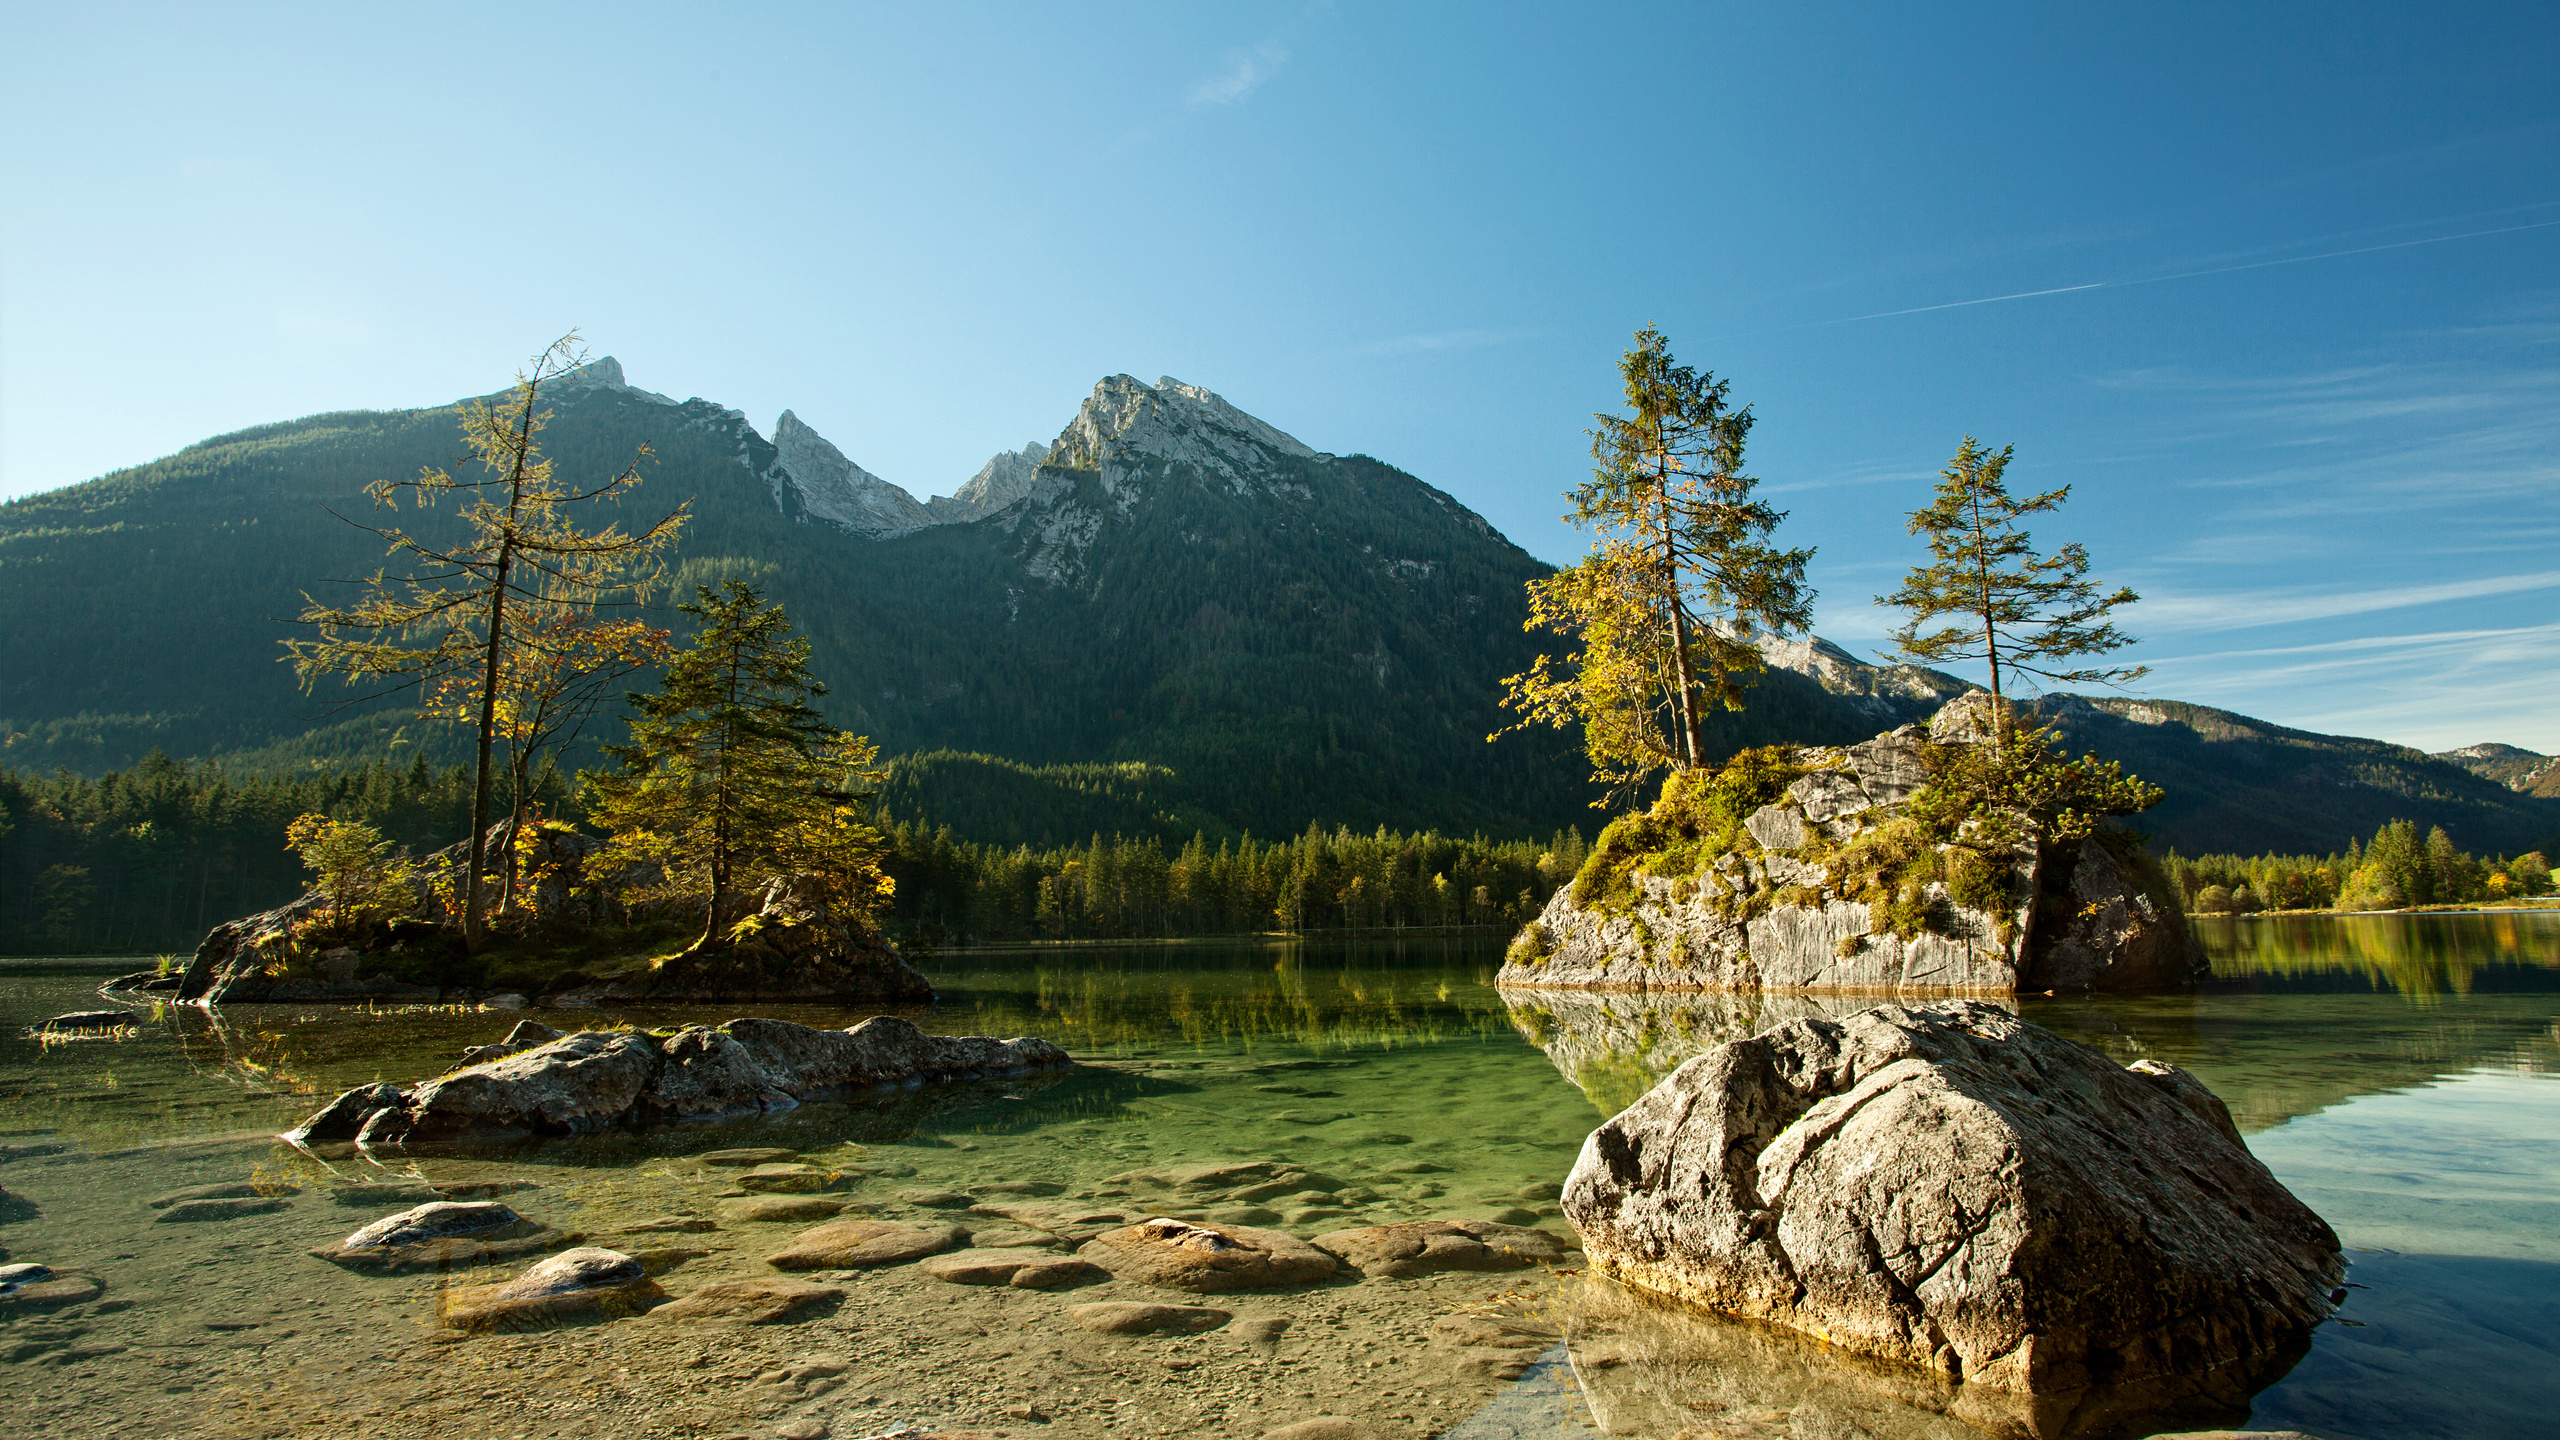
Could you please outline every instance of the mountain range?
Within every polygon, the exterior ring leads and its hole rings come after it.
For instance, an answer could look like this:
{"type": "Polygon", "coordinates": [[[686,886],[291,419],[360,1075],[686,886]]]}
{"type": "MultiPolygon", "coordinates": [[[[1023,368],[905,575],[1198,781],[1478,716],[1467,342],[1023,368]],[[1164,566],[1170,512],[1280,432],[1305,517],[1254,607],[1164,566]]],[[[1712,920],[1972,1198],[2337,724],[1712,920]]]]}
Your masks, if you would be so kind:
{"type": "MultiPolygon", "coordinates": [[[[676,577],[680,587],[743,577],[773,595],[810,639],[831,717],[895,756],[887,797],[894,810],[1005,844],[1063,841],[1100,831],[1272,835],[1320,824],[1536,835],[1597,820],[1571,737],[1547,731],[1484,741],[1505,722],[1498,686],[1540,648],[1524,631],[1524,582],[1549,570],[1448,494],[1381,459],[1319,451],[1192,384],[1105,377],[1054,439],[998,453],[950,495],[922,499],[870,472],[788,410],[765,436],[736,409],[639,390],[609,358],[547,389],[546,449],[568,477],[611,472],[645,441],[656,457],[626,510],[643,519],[691,499],[676,577]]],[[[93,773],[131,765],[155,748],[251,768],[330,766],[420,747],[441,761],[460,755],[458,733],[422,727],[395,701],[302,695],[277,656],[306,594],[332,597],[382,565],[380,541],[338,516],[364,519],[363,485],[458,458],[457,405],[323,415],[220,435],[152,463],[0,506],[0,764],[93,773]]],[[[2511,851],[2546,842],[2560,823],[2548,759],[2489,745],[2436,757],[2376,741],[2317,736],[2174,701],[2054,697],[2043,703],[2070,737],[2169,787],[2172,798],[2142,820],[2163,842],[2194,850],[2332,850],[2397,815],[2445,825],[2466,848],[2511,851]]],[[[1775,640],[1746,712],[1715,716],[1714,744],[1846,743],[1930,713],[1966,686],[1940,671],[1867,663],[1826,641],[1775,640]]]]}

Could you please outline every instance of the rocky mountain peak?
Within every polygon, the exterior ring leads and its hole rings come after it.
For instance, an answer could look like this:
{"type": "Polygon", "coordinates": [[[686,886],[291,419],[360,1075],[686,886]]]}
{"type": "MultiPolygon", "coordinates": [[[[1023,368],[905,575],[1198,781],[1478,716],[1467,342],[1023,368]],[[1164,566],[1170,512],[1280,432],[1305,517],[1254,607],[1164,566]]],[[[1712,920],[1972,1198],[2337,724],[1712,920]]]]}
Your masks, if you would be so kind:
{"type": "Polygon", "coordinates": [[[1276,457],[1315,459],[1319,454],[1294,438],[1238,409],[1213,392],[1163,376],[1153,387],[1123,373],[1100,381],[1051,449],[1050,464],[1103,471],[1108,482],[1117,457],[1150,459],[1190,467],[1242,494],[1273,487],[1276,457]]]}
{"type": "Polygon", "coordinates": [[[934,496],[925,503],[937,523],[957,523],[977,519],[1007,507],[1027,495],[1035,483],[1039,468],[1051,452],[1049,447],[1034,440],[1017,451],[999,451],[951,496],[934,496]]]}
{"type": "Polygon", "coordinates": [[[873,538],[885,538],[939,523],[936,517],[907,491],[864,470],[791,411],[783,411],[776,423],[773,441],[777,460],[770,474],[776,503],[789,515],[830,524],[873,538]]]}
{"type": "Polygon", "coordinates": [[[673,405],[680,403],[667,396],[639,389],[627,382],[623,368],[615,357],[606,356],[593,359],[549,382],[545,394],[560,390],[608,390],[619,391],[656,404],[673,405]]]}

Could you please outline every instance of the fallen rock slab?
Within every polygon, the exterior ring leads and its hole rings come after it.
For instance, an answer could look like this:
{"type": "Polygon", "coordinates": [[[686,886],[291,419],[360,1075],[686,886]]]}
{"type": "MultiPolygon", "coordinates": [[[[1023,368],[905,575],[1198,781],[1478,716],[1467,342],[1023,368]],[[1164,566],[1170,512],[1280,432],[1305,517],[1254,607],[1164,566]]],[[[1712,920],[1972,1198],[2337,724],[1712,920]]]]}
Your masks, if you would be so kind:
{"type": "MultiPolygon", "coordinates": [[[[407,1086],[369,1085],[345,1092],[284,1137],[297,1145],[351,1140],[365,1146],[580,1134],[629,1126],[726,1119],[787,1110],[813,1098],[861,1090],[892,1090],[927,1082],[1014,1077],[1070,1065],[1066,1052],[1043,1039],[931,1036],[903,1018],[881,1016],[846,1030],[824,1030],[777,1020],[742,1017],[714,1027],[691,1026],[664,1037],[639,1032],[589,1031],[572,1034],[407,1086]]],[[[751,1166],[792,1163],[790,1151],[773,1158],[734,1162],[751,1166]]]]}
{"type": "Polygon", "coordinates": [[[535,1264],[514,1279],[500,1283],[447,1290],[441,1300],[439,1319],[448,1327],[473,1332],[520,1328],[586,1315],[636,1315],[664,1297],[664,1291],[646,1275],[642,1261],[631,1255],[602,1248],[582,1247],[563,1251],[535,1264]]]}
{"type": "Polygon", "coordinates": [[[1158,1217],[1102,1233],[1085,1243],[1078,1253],[1119,1278],[1201,1294],[1297,1284],[1324,1278],[1339,1268],[1335,1257],[1283,1232],[1237,1226],[1194,1223],[1158,1217]]]}
{"type": "Polygon", "coordinates": [[[2290,1365],[2303,1335],[2328,1314],[2344,1269],[2336,1235],[2247,1152],[2220,1102],[2182,1070],[2148,1061],[2131,1068],[1979,1001],[1879,1007],[1837,1021],[1800,1019],[1693,1059],[1590,1137],[1563,1190],[1562,1205],[1599,1273],[1710,1308],[1815,1333],[1841,1349],[1925,1367],[1968,1384],[2033,1395],[2290,1365]]]}
{"type": "Polygon", "coordinates": [[[1372,1278],[1412,1278],[1448,1270],[1499,1271],[1562,1263],[1568,1248],[1554,1236],[1538,1229],[1480,1220],[1403,1223],[1344,1230],[1317,1236],[1309,1243],[1372,1278]]]}
{"type": "Polygon", "coordinates": [[[957,1226],[854,1220],[824,1224],[801,1234],[787,1248],[768,1257],[767,1264],[786,1271],[869,1268],[908,1262],[949,1249],[959,1241],[961,1233],[957,1226]]]}
{"type": "Polygon", "coordinates": [[[351,1268],[389,1271],[450,1268],[538,1252],[565,1240],[541,1222],[528,1220],[501,1202],[432,1202],[380,1219],[350,1234],[336,1246],[312,1251],[316,1257],[351,1268]]]}
{"type": "Polygon", "coordinates": [[[1161,1305],[1130,1302],[1096,1302],[1069,1306],[1068,1315],[1080,1327],[1101,1333],[1124,1335],[1159,1334],[1196,1334],[1212,1331],[1226,1324],[1232,1317],[1228,1311],[1208,1307],[1161,1305]]]}
{"type": "Polygon", "coordinates": [[[725,1322],[743,1324],[787,1323],[805,1317],[817,1307],[839,1301],[846,1293],[844,1287],[776,1277],[758,1277],[716,1282],[650,1311],[646,1318],[653,1322],[725,1322]]]}
{"type": "Polygon", "coordinates": [[[152,1209],[164,1209],[188,1201],[245,1198],[267,1198],[299,1194],[301,1187],[294,1183],[258,1181],[215,1184],[182,1189],[153,1199],[149,1204],[152,1209]]]}

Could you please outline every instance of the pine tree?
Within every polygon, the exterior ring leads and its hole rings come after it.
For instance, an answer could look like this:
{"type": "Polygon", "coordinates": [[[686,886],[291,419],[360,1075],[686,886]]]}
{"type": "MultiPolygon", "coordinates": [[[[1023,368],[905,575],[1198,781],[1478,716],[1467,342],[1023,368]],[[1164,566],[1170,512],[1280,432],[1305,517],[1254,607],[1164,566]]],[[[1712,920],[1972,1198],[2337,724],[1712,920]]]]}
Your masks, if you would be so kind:
{"type": "Polygon", "coordinates": [[[2112,609],[2139,599],[2129,587],[2102,597],[2085,576],[2090,562],[2083,545],[2069,543],[2050,557],[2040,556],[2020,519],[2057,510],[2069,494],[2069,486],[2023,499],[2011,498],[2002,479],[2014,447],[1991,452],[1967,435],[1937,485],[1934,503],[1910,515],[1909,532],[1927,536],[1933,561],[1913,569],[1896,592],[1876,602],[1904,609],[1910,617],[1893,634],[1893,656],[1925,665],[1978,658],[1988,662],[1995,738],[2004,742],[2011,722],[2002,681],[2005,669],[2064,683],[2125,684],[2148,673],[2147,666],[2053,668],[2053,662],[2112,652],[2135,642],[2105,617],[2112,609]],[[1949,615],[1962,621],[1923,633],[1923,626],[1949,615]]]}
{"type": "Polygon", "coordinates": [[[611,835],[596,867],[661,872],[660,894],[701,899],[706,919],[696,949],[717,942],[745,890],[777,874],[814,872],[826,882],[843,918],[864,923],[890,890],[877,865],[883,842],[861,817],[876,785],[875,749],[863,738],[835,730],[812,704],[826,689],[808,674],[809,641],[790,635],[790,620],[752,586],[732,579],[717,593],[698,585],[696,600],[678,608],[702,623],[693,643],[669,660],[660,692],[634,696],[630,744],[605,748],[620,772],[587,776],[591,818],[611,835]]]}
{"type": "Polygon", "coordinates": [[[1603,804],[1625,797],[1657,771],[1705,765],[1702,725],[1707,703],[1741,711],[1746,678],[1765,668],[1755,638],[1761,631],[1782,634],[1809,626],[1814,593],[1803,577],[1812,549],[1781,549],[1768,542],[1785,515],[1753,496],[1758,482],[1741,469],[1752,411],[1729,406],[1730,383],[1674,362],[1663,334],[1647,326],[1620,362],[1630,415],[1595,415],[1593,478],[1569,493],[1575,508],[1565,519],[1598,535],[1592,552],[1576,565],[1528,584],[1532,612],[1524,628],[1549,631],[1579,644],[1559,662],[1541,654],[1527,671],[1506,678],[1504,704],[1524,715],[1518,726],[1580,724],[1595,778],[1613,787],[1603,804]]]}

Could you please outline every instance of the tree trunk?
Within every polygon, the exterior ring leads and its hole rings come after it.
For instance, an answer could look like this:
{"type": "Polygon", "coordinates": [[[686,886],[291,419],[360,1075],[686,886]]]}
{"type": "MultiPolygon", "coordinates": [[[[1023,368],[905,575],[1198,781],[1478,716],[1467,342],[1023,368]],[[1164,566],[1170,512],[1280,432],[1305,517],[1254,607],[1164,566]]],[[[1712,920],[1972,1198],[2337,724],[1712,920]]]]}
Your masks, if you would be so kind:
{"type": "Polygon", "coordinates": [[[501,673],[504,608],[515,543],[515,522],[520,505],[539,379],[539,368],[527,383],[523,414],[513,450],[508,510],[490,590],[490,609],[484,663],[484,682],[476,745],[476,766],[464,922],[466,951],[476,954],[484,944],[482,917],[485,900],[484,875],[491,775],[490,766],[497,692],[501,673]]]}

